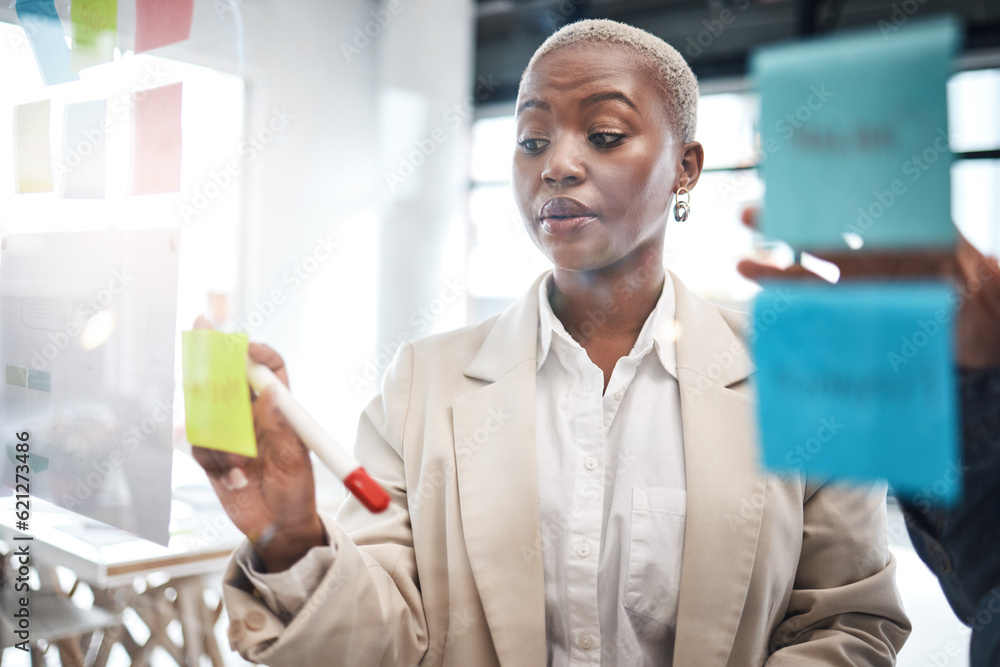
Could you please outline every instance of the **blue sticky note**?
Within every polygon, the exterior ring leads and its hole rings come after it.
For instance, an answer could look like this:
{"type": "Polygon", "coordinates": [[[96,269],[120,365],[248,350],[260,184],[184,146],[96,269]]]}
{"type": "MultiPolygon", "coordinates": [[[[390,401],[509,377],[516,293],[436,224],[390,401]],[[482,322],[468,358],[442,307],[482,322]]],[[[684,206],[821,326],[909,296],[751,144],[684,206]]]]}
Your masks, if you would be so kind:
{"type": "Polygon", "coordinates": [[[953,355],[954,298],[951,288],[943,282],[901,284],[771,284],[756,298],[751,336],[757,368],[759,424],[764,464],[768,469],[850,481],[887,480],[898,495],[947,504],[955,500],[961,488],[961,468],[958,461],[957,391],[953,355]]]}
{"type": "Polygon", "coordinates": [[[70,58],[71,54],[62,24],[54,5],[54,0],[17,0],[15,8],[19,21],[31,46],[45,85],[51,85],[80,79],[78,74],[72,71],[70,58]]]}
{"type": "Polygon", "coordinates": [[[901,30],[887,33],[874,25],[860,32],[762,49],[753,54],[751,68],[761,99],[759,160],[766,184],[760,227],[763,233],[804,250],[827,250],[948,247],[955,243],[950,201],[950,166],[953,158],[949,148],[946,87],[960,39],[960,28],[955,21],[947,17],[924,22],[914,21],[901,30]]]}

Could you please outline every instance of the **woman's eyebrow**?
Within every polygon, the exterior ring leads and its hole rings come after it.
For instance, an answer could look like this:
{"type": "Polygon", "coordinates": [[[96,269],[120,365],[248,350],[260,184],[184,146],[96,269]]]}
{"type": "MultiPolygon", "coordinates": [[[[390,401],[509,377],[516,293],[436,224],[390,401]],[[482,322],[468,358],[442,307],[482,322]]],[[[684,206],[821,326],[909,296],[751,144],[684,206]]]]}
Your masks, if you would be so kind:
{"type": "Polygon", "coordinates": [[[624,93],[617,91],[606,91],[591,94],[585,97],[581,100],[580,106],[583,107],[591,106],[598,103],[606,101],[619,101],[626,104],[638,113],[640,113],[637,107],[624,93]]]}
{"type": "Polygon", "coordinates": [[[538,108],[549,112],[551,109],[548,103],[536,98],[529,98],[522,102],[518,107],[515,114],[515,118],[520,115],[521,112],[529,108],[538,108]]]}
{"type": "MultiPolygon", "coordinates": [[[[604,91],[591,94],[583,98],[580,103],[581,108],[591,106],[606,101],[619,101],[624,103],[641,115],[637,107],[624,93],[617,91],[604,91]]],[[[537,108],[546,111],[551,111],[550,105],[546,102],[537,98],[528,98],[519,105],[515,113],[515,117],[519,116],[521,112],[529,108],[537,108]]]]}

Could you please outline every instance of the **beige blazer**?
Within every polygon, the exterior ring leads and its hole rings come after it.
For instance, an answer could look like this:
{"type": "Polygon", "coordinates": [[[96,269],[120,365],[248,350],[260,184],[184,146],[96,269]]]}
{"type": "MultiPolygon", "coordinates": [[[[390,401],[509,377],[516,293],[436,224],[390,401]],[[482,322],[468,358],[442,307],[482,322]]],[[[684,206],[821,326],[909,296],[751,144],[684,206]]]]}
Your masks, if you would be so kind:
{"type": "MultiPolygon", "coordinates": [[[[326,526],[338,553],[307,606],[286,624],[263,604],[233,561],[227,569],[224,598],[231,620],[231,645],[250,660],[283,667],[303,665],[421,665],[526,667],[546,664],[546,634],[534,435],[538,277],[526,294],[500,315],[473,326],[403,345],[384,379],[382,393],[367,406],[360,420],[355,451],[366,467],[393,495],[393,506],[376,516],[351,499],[326,526]]],[[[888,550],[884,486],[864,492],[804,484],[800,478],[765,475],[759,470],[752,387],[746,380],[754,370],[743,341],[741,318],[696,296],[671,274],[676,290],[676,316],[680,326],[677,353],[686,466],[687,510],[674,660],[675,667],[720,667],[830,665],[891,665],[910,630],[894,581],[895,564],[888,550]]],[[[614,664],[614,647],[605,647],[606,663],[614,664]]]]}

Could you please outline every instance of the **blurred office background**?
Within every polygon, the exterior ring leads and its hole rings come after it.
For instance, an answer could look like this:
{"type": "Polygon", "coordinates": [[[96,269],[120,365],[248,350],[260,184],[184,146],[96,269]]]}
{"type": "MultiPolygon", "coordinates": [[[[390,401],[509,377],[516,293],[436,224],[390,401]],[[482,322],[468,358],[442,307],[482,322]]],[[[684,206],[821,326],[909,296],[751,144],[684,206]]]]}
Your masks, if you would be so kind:
{"type": "MultiPolygon", "coordinates": [[[[82,85],[45,90],[12,6],[0,9],[0,127],[11,127],[12,106],[51,96],[54,107],[85,99],[112,77],[134,89],[153,73],[159,84],[184,81],[182,184],[178,193],[129,197],[122,176],[128,162],[128,127],[108,134],[108,193],[104,200],[66,200],[55,194],[15,196],[9,186],[0,189],[0,232],[173,228],[181,229],[178,331],[204,312],[219,329],[245,331],[284,355],[295,395],[340,442],[352,443],[359,414],[401,342],[474,322],[503,309],[547,266],[522,229],[510,192],[514,100],[520,74],[534,49],[555,29],[578,18],[605,17],[629,22],[663,37],[689,59],[701,85],[698,138],[706,148],[706,173],[692,195],[690,220],[668,226],[667,265],[711,301],[742,308],[757,290],[735,272],[736,261],[754,252],[755,239],[737,220],[743,206],[762,197],[762,183],[754,169],[756,100],[746,76],[749,51],[760,44],[865,26],[883,26],[887,39],[910,22],[950,10],[962,19],[966,32],[964,50],[948,89],[954,221],[983,252],[1000,254],[1000,4],[992,0],[470,0],[337,0],[196,0],[191,40],[139,55],[121,49],[114,62],[82,71],[82,85]]],[[[966,664],[967,633],[951,613],[933,577],[911,551],[901,519],[894,513],[890,541],[900,562],[899,583],[916,629],[899,662],[909,667],[966,664]]],[[[178,335],[175,487],[201,482],[201,473],[184,452],[178,335]]],[[[324,503],[335,505],[343,490],[324,475],[324,503]]],[[[13,183],[11,160],[0,161],[0,182],[13,183]]],[[[174,664],[167,652],[155,651],[151,664],[174,664]]],[[[0,153],[11,155],[11,134],[2,132],[0,153]]],[[[24,658],[7,650],[4,666],[24,658]]],[[[121,650],[111,664],[128,664],[121,650]]]]}

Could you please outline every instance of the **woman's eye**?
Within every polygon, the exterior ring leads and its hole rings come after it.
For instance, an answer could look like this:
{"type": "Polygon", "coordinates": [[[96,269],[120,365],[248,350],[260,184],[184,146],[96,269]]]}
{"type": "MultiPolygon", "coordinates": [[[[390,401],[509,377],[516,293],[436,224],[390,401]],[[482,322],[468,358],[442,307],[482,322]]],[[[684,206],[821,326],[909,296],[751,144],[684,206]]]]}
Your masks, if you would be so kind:
{"type": "Polygon", "coordinates": [[[543,139],[526,139],[518,142],[519,146],[527,152],[538,152],[547,146],[549,142],[543,139]]]}
{"type": "Polygon", "coordinates": [[[590,135],[589,140],[596,146],[602,148],[612,146],[621,141],[626,135],[614,133],[595,133],[590,135]]]}

